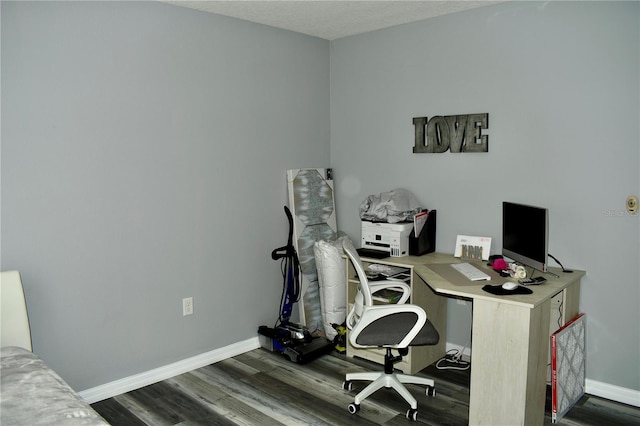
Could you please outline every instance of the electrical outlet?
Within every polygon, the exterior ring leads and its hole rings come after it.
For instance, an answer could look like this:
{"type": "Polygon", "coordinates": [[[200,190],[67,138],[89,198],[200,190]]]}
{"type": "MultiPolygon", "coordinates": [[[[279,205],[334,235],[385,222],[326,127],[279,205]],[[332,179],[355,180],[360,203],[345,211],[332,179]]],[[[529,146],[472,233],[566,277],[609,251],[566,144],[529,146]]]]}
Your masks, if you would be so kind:
{"type": "Polygon", "coordinates": [[[632,195],[627,198],[626,203],[626,207],[628,212],[632,214],[635,214],[638,210],[638,198],[632,195]]]}
{"type": "Polygon", "coordinates": [[[191,297],[187,297],[189,298],[185,298],[182,300],[183,312],[183,316],[192,315],[193,313],[193,298],[191,297]]]}

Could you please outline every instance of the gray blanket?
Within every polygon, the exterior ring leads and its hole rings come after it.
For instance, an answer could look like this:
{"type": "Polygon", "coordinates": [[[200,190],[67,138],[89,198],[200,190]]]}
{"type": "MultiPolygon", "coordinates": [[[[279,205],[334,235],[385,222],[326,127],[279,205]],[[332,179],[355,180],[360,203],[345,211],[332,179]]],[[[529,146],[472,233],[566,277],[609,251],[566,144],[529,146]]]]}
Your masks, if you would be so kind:
{"type": "Polygon", "coordinates": [[[0,420],[1,426],[20,425],[108,425],[63,379],[34,354],[24,349],[15,347],[5,347],[0,349],[1,363],[0,420]]]}

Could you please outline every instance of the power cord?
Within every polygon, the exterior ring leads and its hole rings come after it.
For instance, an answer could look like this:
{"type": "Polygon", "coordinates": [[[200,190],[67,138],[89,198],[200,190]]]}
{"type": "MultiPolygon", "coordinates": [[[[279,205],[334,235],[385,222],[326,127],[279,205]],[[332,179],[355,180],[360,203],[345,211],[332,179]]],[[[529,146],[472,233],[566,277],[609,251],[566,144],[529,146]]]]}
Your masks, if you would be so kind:
{"type": "Polygon", "coordinates": [[[566,269],[558,259],[552,255],[548,253],[548,256],[552,258],[561,268],[563,273],[573,273],[573,270],[566,269]]]}
{"type": "Polygon", "coordinates": [[[470,368],[470,362],[462,360],[462,352],[456,349],[452,349],[447,352],[444,357],[437,361],[435,365],[437,369],[442,370],[466,370],[470,368]]]}
{"type": "Polygon", "coordinates": [[[564,300],[562,300],[558,307],[558,312],[559,314],[557,322],[558,328],[562,327],[563,323],[563,308],[564,300]]]}
{"type": "MultiPolygon", "coordinates": [[[[469,337],[469,340],[461,350],[455,349],[451,349],[447,351],[444,357],[437,361],[435,365],[437,369],[442,370],[468,370],[470,367],[470,362],[463,360],[462,357],[464,352],[469,345],[472,337],[469,337]]],[[[472,314],[471,309],[469,304],[465,303],[470,316],[471,318],[472,314]]]]}

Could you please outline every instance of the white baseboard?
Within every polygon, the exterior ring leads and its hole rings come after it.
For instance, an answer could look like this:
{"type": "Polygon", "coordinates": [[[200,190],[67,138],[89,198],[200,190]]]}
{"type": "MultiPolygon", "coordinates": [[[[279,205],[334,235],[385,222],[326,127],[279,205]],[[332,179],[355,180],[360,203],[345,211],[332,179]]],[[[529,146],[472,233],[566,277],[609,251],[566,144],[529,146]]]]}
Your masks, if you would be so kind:
{"type": "Polygon", "coordinates": [[[256,337],[221,348],[154,369],[79,392],[79,395],[90,404],[141,388],[167,379],[229,358],[261,347],[257,335],[256,337]]]}
{"type": "Polygon", "coordinates": [[[621,387],[600,382],[588,379],[585,379],[585,392],[589,394],[622,403],[638,407],[640,407],[640,391],[621,387]]]}
{"type": "MultiPolygon", "coordinates": [[[[259,338],[255,337],[237,343],[161,367],[128,377],[79,392],[80,396],[90,404],[143,387],[210,364],[256,349],[260,347],[259,338]]],[[[585,385],[585,393],[633,406],[640,407],[640,391],[625,388],[587,379],[585,385]]],[[[455,349],[463,352],[467,361],[470,354],[470,349],[448,343],[445,349],[450,350],[455,349]]]]}

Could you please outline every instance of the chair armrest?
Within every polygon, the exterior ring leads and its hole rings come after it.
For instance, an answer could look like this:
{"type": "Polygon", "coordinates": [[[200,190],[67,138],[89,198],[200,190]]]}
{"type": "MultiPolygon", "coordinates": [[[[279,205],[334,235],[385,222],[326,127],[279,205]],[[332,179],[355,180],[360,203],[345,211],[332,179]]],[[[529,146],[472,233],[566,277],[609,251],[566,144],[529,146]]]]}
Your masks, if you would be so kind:
{"type": "MultiPolygon", "coordinates": [[[[410,286],[403,281],[390,279],[386,280],[373,282],[368,282],[369,289],[372,295],[374,295],[378,291],[385,289],[391,289],[402,292],[402,295],[398,301],[391,305],[404,305],[409,299],[411,291],[410,286]]],[[[346,320],[347,329],[353,329],[358,321],[360,314],[360,310],[365,308],[361,305],[362,301],[360,298],[360,305],[358,303],[358,297],[362,297],[359,293],[356,297],[356,302],[348,314],[346,320]],[[361,306],[358,310],[356,306],[361,306]]]]}
{"type": "Polygon", "coordinates": [[[397,280],[393,280],[390,279],[388,280],[371,282],[370,280],[368,283],[372,296],[378,291],[385,289],[391,289],[399,291],[403,293],[401,297],[396,304],[405,304],[408,300],[410,296],[411,291],[410,286],[403,281],[397,280]]]}

